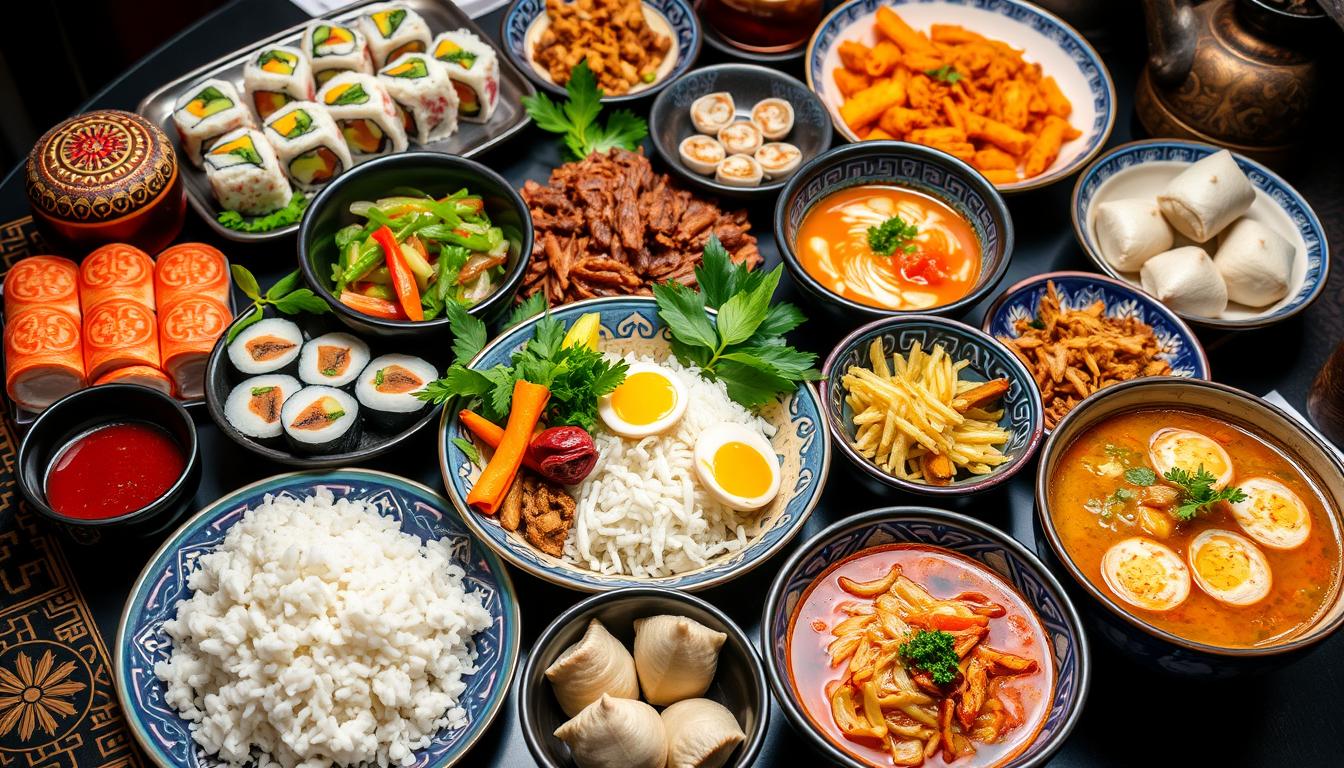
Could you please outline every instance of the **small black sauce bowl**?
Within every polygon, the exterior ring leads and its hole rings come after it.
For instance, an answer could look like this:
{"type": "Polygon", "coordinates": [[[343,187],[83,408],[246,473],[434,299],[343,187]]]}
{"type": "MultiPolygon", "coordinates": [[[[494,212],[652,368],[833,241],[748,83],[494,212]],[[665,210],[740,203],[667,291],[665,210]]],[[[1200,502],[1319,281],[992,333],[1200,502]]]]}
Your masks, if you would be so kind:
{"type": "Polygon", "coordinates": [[[108,384],[79,390],[58,401],[39,415],[22,441],[18,455],[18,478],[20,490],[30,506],[45,518],[57,524],[78,544],[95,544],[110,539],[144,537],[161,531],[172,525],[194,497],[200,481],[200,462],[196,427],[190,415],[177,400],[156,390],[132,384],[108,384]],[[62,450],[76,438],[100,427],[127,422],[147,423],[167,431],[183,451],[185,466],[181,474],[163,495],[146,506],[116,517],[92,520],[70,518],[57,513],[46,501],[45,480],[50,467],[62,450]]]}

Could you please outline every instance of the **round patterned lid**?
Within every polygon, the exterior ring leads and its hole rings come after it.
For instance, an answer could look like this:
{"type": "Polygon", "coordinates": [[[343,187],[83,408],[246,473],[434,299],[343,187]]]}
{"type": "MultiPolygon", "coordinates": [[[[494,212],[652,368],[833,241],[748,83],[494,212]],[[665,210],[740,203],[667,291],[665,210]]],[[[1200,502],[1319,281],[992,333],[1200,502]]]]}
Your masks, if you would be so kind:
{"type": "Polygon", "coordinates": [[[155,200],[173,184],[177,174],[177,163],[172,144],[164,132],[139,115],[119,110],[98,110],[70,118],[47,131],[38,141],[29,155],[26,166],[28,196],[33,209],[60,220],[93,224],[110,221],[135,212],[155,200]]]}

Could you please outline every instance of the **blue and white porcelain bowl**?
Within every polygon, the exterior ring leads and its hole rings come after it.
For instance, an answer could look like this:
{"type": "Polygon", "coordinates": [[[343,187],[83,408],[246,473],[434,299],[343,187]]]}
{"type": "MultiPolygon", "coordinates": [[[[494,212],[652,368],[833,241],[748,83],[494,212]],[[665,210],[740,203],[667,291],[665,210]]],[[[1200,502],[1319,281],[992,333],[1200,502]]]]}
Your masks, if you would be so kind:
{"type": "Polygon", "coordinates": [[[261,504],[267,495],[305,497],[324,487],[337,498],[368,499],[385,515],[400,520],[401,530],[425,540],[449,538],[455,562],[464,569],[466,590],[480,592],[494,623],[473,638],[478,671],[464,678],[466,689],[458,700],[467,713],[466,726],[439,730],[428,747],[414,750],[415,768],[446,768],[457,762],[483,734],[502,707],[518,662],[521,628],[516,593],[503,563],[470,535],[444,498],[418,483],[384,472],[353,468],[328,471],[282,474],[240,488],[205,507],[170,536],[148,562],[129,595],[116,637],[115,682],[121,707],[138,742],[155,764],[169,768],[215,768],[223,764],[214,756],[206,756],[191,738],[188,722],[165,702],[166,685],[155,676],[154,665],[169,658],[173,646],[161,626],[176,614],[176,603],[191,596],[187,581],[200,556],[216,549],[232,526],[250,509],[261,504]]]}
{"type": "MultiPolygon", "coordinates": [[[[1256,189],[1256,198],[1246,216],[1261,222],[1291,242],[1297,251],[1287,297],[1266,307],[1255,308],[1233,303],[1219,318],[1179,313],[1184,319],[1198,325],[1227,330],[1258,328],[1278,323],[1301,312],[1320,295],[1329,274],[1329,245],[1321,223],[1305,198],[1276,173],[1252,159],[1233,153],[1235,161],[1256,189]]],[[[1084,250],[1102,272],[1139,287],[1139,274],[1119,272],[1102,255],[1094,233],[1095,209],[1100,202],[1130,198],[1155,199],[1169,181],[1192,163],[1222,149],[1199,142],[1168,139],[1156,139],[1122,144],[1101,155],[1079,175],[1072,194],[1071,215],[1075,233],[1084,250]]],[[[1217,246],[1212,242],[1204,245],[1212,257],[1217,246]]],[[[1180,234],[1176,246],[1190,244],[1180,234]]]]}
{"type": "Polygon", "coordinates": [[[932,496],[959,496],[986,490],[1009,479],[1030,462],[1041,440],[1044,420],[1040,394],[1024,364],[999,341],[968,325],[944,318],[919,315],[876,321],[856,330],[837,345],[823,367],[824,404],[828,412],[831,433],[840,451],[857,467],[865,478],[876,482],[875,492],[882,493],[887,487],[932,496]],[[1011,459],[985,475],[964,475],[946,485],[938,486],[904,480],[884,471],[853,447],[856,430],[841,379],[851,366],[870,368],[869,349],[875,339],[881,339],[888,360],[895,351],[906,355],[917,342],[926,353],[940,344],[954,361],[969,361],[963,377],[979,381],[1005,377],[1011,384],[1002,401],[1003,416],[998,424],[1012,435],[1000,450],[1011,459]]]}
{"type": "Polygon", "coordinates": [[[1002,577],[1036,613],[1049,641],[1056,673],[1050,706],[1040,733],[1026,749],[999,768],[1025,768],[1043,765],[1067,738],[1082,712],[1090,681],[1090,654],[1081,621],[1063,588],[1037,557],[1007,534],[987,524],[960,514],[935,508],[911,506],[876,509],[840,520],[800,546],[782,567],[773,582],[765,604],[761,626],[761,641],[772,693],[796,729],[833,762],[851,768],[869,768],[868,764],[840,749],[811,722],[792,683],[788,643],[792,616],[813,581],[834,564],[862,550],[877,546],[908,542],[943,548],[976,561],[1002,577]]]}
{"type": "MultiPolygon", "coordinates": [[[[625,94],[605,96],[600,100],[604,103],[634,102],[652,96],[691,68],[701,49],[702,31],[698,18],[689,0],[643,0],[646,23],[655,31],[671,37],[672,45],[668,55],[658,69],[653,82],[635,87],[625,94]]],[[[549,26],[545,0],[515,0],[502,15],[500,30],[502,48],[516,67],[539,87],[561,98],[567,94],[564,86],[557,84],[544,69],[535,63],[533,56],[535,43],[549,26]]]]}
{"type": "MultiPolygon", "coordinates": [[[[471,439],[459,419],[460,404],[450,403],[444,410],[439,438],[440,466],[448,496],[474,534],[509,563],[537,577],[574,590],[596,592],[625,587],[658,587],[696,591],[729,581],[759,565],[790,541],[803,525],[820,498],[830,467],[830,450],[825,413],[815,388],[806,383],[781,401],[761,408],[756,413],[778,429],[772,442],[780,462],[781,483],[778,497],[752,517],[743,515],[747,545],[739,551],[719,556],[699,569],[659,578],[600,574],[579,563],[548,555],[530,545],[519,533],[504,530],[497,517],[486,517],[467,506],[466,497],[480,470],[452,439],[471,439]]],[[[659,360],[671,358],[670,337],[657,313],[657,306],[651,297],[611,297],[586,300],[552,309],[549,314],[568,326],[584,313],[599,313],[602,350],[623,354],[632,352],[659,360]]],[[[533,334],[539,316],[513,327],[490,342],[469,364],[470,369],[484,369],[507,363],[533,334]]]]}
{"type": "Polygon", "coordinates": [[[1133,317],[1152,328],[1162,350],[1159,357],[1170,364],[1172,377],[1211,379],[1209,361],[1195,333],[1170,309],[1136,287],[1116,279],[1087,272],[1061,271],[1038,275],[1024,280],[1005,290],[984,314],[983,330],[991,336],[1017,338],[1017,325],[1023,320],[1030,322],[1038,316],[1040,302],[1047,292],[1047,283],[1054,281],[1063,308],[1082,309],[1099,300],[1104,303],[1106,317],[1133,317]]]}
{"type": "Polygon", "coordinates": [[[829,311],[837,322],[851,325],[866,319],[924,314],[962,315],[994,289],[1007,269],[1014,243],[1014,225],[1004,200],[991,183],[970,166],[946,153],[916,144],[891,141],[870,141],[836,147],[806,163],[791,177],[778,198],[774,213],[775,240],[793,281],[818,300],[816,304],[829,311]],[[839,189],[866,184],[877,184],[906,188],[934,197],[960,214],[973,228],[981,251],[980,272],[972,289],[959,300],[921,310],[898,310],[867,305],[834,293],[805,270],[794,247],[802,221],[812,207],[839,189]]]}
{"type": "Polygon", "coordinates": [[[1115,90],[1108,71],[1098,54],[1078,32],[1056,16],[1031,3],[1014,0],[849,0],[832,11],[820,24],[809,43],[805,61],[807,83],[829,108],[836,131],[852,142],[860,139],[838,115],[843,100],[832,73],[841,66],[838,53],[840,42],[854,40],[871,46],[877,40],[873,17],[879,6],[889,6],[914,28],[926,32],[933,23],[959,25],[1022,50],[1025,60],[1040,65],[1044,74],[1053,77],[1072,104],[1071,125],[1081,132],[1081,136],[1064,144],[1057,159],[1040,175],[1009,184],[996,185],[1001,192],[1013,193],[1047,186],[1076,172],[1103,147],[1111,132],[1115,118],[1115,90]]]}

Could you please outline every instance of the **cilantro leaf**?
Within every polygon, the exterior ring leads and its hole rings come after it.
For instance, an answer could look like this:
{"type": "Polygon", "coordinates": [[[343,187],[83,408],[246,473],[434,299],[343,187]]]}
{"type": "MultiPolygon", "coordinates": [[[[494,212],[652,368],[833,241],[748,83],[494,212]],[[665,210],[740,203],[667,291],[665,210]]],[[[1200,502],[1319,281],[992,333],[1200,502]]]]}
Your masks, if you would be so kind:
{"type": "Polygon", "coordinates": [[[1236,502],[1244,501],[1248,496],[1239,488],[1225,488],[1214,491],[1213,486],[1217,481],[1217,477],[1210,473],[1201,464],[1193,474],[1179,467],[1173,467],[1163,475],[1164,479],[1181,489],[1181,503],[1171,511],[1172,515],[1182,521],[1188,521],[1203,512],[1207,512],[1213,504],[1221,501],[1236,502]]]}
{"type": "Polygon", "coordinates": [[[523,99],[523,104],[528,114],[542,130],[563,135],[563,142],[574,159],[582,160],[594,152],[607,152],[614,148],[636,150],[648,133],[647,122],[628,110],[617,110],[609,115],[604,126],[597,121],[602,109],[601,100],[603,93],[597,84],[596,79],[585,60],[576,64],[566,85],[567,99],[563,105],[557,104],[542,92],[523,99]]]}
{"type": "Polygon", "coordinates": [[[1127,482],[1133,485],[1146,487],[1153,485],[1157,482],[1157,474],[1151,469],[1145,466],[1136,466],[1128,469],[1124,472],[1124,476],[1127,482]]]}
{"type": "Polygon", "coordinates": [[[589,153],[596,152],[606,153],[615,148],[620,148],[632,151],[639,147],[643,140],[648,134],[648,126],[646,121],[628,110],[623,109],[615,111],[609,115],[602,130],[593,137],[589,144],[589,153]]]}
{"type": "Polygon", "coordinates": [[[954,84],[964,77],[950,64],[945,64],[938,68],[926,70],[925,74],[935,79],[948,84],[954,84]]]}
{"type": "Polygon", "coordinates": [[[455,364],[465,365],[477,355],[485,345],[487,338],[487,331],[484,322],[468,313],[465,307],[455,301],[445,302],[443,310],[444,316],[448,318],[450,328],[454,336],[452,344],[455,364]]]}
{"type": "Polygon", "coordinates": [[[907,222],[899,216],[892,216],[879,225],[872,226],[867,229],[867,242],[870,249],[876,254],[889,256],[898,251],[905,253],[912,253],[918,248],[913,241],[918,234],[918,229],[916,225],[907,222]]]}
{"type": "Polygon", "coordinates": [[[538,291],[514,307],[501,330],[509,330],[534,316],[543,312],[547,309],[547,301],[545,296],[542,292],[538,291]]]}

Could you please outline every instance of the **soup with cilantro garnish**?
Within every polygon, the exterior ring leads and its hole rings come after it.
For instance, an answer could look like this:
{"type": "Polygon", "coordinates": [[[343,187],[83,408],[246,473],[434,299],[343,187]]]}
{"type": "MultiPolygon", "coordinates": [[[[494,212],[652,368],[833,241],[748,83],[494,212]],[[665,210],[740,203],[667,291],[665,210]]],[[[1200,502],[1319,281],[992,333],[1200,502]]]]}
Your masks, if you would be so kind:
{"type": "Polygon", "coordinates": [[[1340,586],[1341,536],[1318,488],[1280,449],[1240,427],[1194,410],[1142,409],[1110,416],[1080,435],[1062,453],[1050,481],[1049,511],[1063,548],[1089,581],[1125,610],[1153,626],[1192,641],[1221,647],[1252,648],[1280,643],[1314,623],[1340,586]]]}

